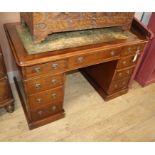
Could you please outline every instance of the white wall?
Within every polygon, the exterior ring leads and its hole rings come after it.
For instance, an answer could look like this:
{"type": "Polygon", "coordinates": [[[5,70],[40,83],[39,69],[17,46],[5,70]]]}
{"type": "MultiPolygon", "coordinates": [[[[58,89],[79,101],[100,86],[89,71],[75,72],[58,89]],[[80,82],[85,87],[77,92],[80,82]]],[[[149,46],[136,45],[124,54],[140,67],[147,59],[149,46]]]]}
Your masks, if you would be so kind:
{"type": "Polygon", "coordinates": [[[153,13],[151,12],[144,12],[146,13],[140,12],[136,12],[135,15],[135,17],[139,19],[140,21],[141,19],[143,23],[147,26],[148,23],[151,15],[153,13]]]}

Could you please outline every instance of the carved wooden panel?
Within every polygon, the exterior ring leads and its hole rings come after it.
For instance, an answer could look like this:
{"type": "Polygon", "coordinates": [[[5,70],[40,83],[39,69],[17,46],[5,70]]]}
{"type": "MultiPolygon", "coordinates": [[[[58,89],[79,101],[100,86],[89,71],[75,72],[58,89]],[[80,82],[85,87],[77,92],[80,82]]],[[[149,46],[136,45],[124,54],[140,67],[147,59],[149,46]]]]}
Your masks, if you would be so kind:
{"type": "Polygon", "coordinates": [[[50,13],[46,12],[37,12],[29,13],[25,12],[27,13],[21,13],[21,19],[22,23],[26,23],[26,24],[29,28],[33,36],[33,39],[36,43],[41,41],[45,39],[48,35],[49,34],[56,32],[72,31],[79,30],[97,28],[105,27],[118,26],[122,26],[124,30],[126,30],[130,29],[130,27],[134,14],[135,13],[129,12],[123,12],[125,13],[119,12],[106,12],[108,13],[102,12],[54,12],[50,13]]]}

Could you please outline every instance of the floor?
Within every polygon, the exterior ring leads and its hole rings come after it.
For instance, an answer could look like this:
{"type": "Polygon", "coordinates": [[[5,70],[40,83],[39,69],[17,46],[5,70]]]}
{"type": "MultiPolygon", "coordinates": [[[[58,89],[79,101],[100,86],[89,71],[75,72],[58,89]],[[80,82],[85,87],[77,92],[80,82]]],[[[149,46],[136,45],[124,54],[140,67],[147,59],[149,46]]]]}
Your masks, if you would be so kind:
{"type": "Polygon", "coordinates": [[[66,88],[64,108],[66,112],[66,117],[60,120],[30,131],[28,128],[24,114],[14,85],[12,85],[14,95],[16,100],[15,105],[16,110],[13,114],[6,113],[4,109],[0,109],[0,141],[155,141],[155,84],[142,88],[135,82],[132,89],[127,94],[112,100],[108,102],[105,102],[79,72],[77,72],[67,76],[66,84],[66,88]]]}

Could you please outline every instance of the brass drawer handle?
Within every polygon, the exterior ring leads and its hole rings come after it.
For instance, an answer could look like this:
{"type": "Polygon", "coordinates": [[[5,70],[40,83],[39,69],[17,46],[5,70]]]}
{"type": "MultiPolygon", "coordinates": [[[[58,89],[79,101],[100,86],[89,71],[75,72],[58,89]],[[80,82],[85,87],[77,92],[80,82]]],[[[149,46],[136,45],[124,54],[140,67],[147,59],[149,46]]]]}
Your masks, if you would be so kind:
{"type": "Polygon", "coordinates": [[[137,50],[135,55],[132,61],[133,63],[136,62],[137,59],[139,54],[140,54],[140,49],[141,48],[137,47],[137,50]]]}
{"type": "Polygon", "coordinates": [[[56,79],[52,79],[52,81],[51,81],[53,85],[57,84],[57,80],[56,79]]]}
{"type": "Polygon", "coordinates": [[[119,77],[123,76],[122,75],[122,73],[119,73],[119,77]]]}
{"type": "Polygon", "coordinates": [[[35,25],[37,27],[35,28],[41,29],[41,30],[46,28],[47,27],[45,23],[39,23],[35,25]]]}
{"type": "Polygon", "coordinates": [[[52,98],[55,99],[57,95],[56,93],[52,93],[52,98]]]}
{"type": "Polygon", "coordinates": [[[58,108],[55,106],[56,105],[52,106],[52,111],[54,111],[58,108]]]}
{"type": "Polygon", "coordinates": [[[38,114],[41,116],[43,113],[43,111],[41,110],[37,112],[39,113],[38,114]]]}
{"type": "Polygon", "coordinates": [[[82,57],[78,57],[77,60],[78,63],[82,63],[84,61],[84,57],[80,56],[82,57]]]}
{"type": "Polygon", "coordinates": [[[124,66],[127,62],[125,61],[124,61],[122,62],[124,66]]]}
{"type": "Polygon", "coordinates": [[[41,103],[42,99],[40,98],[38,98],[37,101],[39,103],[41,103]]]}
{"type": "Polygon", "coordinates": [[[118,88],[118,85],[116,84],[113,86],[116,88],[118,88]]]}
{"type": "Polygon", "coordinates": [[[124,80],[122,84],[124,86],[126,83],[124,80]]]}
{"type": "Polygon", "coordinates": [[[35,67],[34,70],[36,73],[40,73],[41,69],[40,67],[35,67]]]}
{"type": "Polygon", "coordinates": [[[128,70],[125,72],[128,74],[130,74],[130,71],[128,70]]]}
{"type": "Polygon", "coordinates": [[[52,64],[52,68],[55,69],[57,69],[59,65],[57,63],[53,63],[55,64],[52,64]]]}
{"type": "Polygon", "coordinates": [[[41,84],[35,84],[35,86],[38,90],[39,88],[40,90],[41,84]]]}
{"type": "Polygon", "coordinates": [[[115,55],[115,51],[111,51],[110,55],[111,53],[111,56],[113,56],[115,55]]]}

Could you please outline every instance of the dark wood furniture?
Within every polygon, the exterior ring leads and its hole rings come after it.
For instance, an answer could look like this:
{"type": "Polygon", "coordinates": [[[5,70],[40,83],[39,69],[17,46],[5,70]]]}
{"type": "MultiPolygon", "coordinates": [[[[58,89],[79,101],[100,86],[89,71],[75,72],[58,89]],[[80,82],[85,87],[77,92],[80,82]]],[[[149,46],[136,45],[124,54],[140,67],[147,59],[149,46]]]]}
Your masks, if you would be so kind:
{"type": "Polygon", "coordinates": [[[115,26],[122,26],[124,30],[129,30],[134,16],[134,12],[106,12],[108,13],[102,12],[51,12],[24,12],[22,13],[21,14],[21,19],[22,23],[26,23],[30,30],[33,36],[34,42],[36,43],[41,41],[45,39],[48,35],[49,34],[57,32],[69,31],[82,30],[86,29],[99,28],[115,26]]]}
{"type": "Polygon", "coordinates": [[[14,101],[11,90],[8,79],[6,71],[4,62],[2,52],[0,47],[0,108],[4,107],[7,111],[8,112],[13,112],[14,110],[14,101]]]}
{"type": "Polygon", "coordinates": [[[128,92],[128,83],[135,67],[139,56],[141,53],[150,36],[150,34],[135,18],[132,24],[131,32],[135,34],[135,38],[129,38],[124,41],[115,41],[107,43],[102,43],[68,49],[42,53],[40,54],[28,55],[18,35],[15,27],[18,23],[7,24],[4,26],[8,40],[16,62],[22,77],[22,82],[20,83],[15,80],[22,103],[26,116],[28,123],[30,129],[32,129],[45,124],[59,119],[64,117],[64,112],[63,105],[64,95],[65,73],[72,70],[79,69],[92,85],[105,100],[111,99],[121,95],[128,92]]]}
{"type": "MultiPolygon", "coordinates": [[[[148,45],[145,50],[144,53],[144,55],[142,59],[141,63],[139,67],[138,72],[135,79],[143,86],[146,86],[150,84],[155,82],[155,38],[153,38],[153,39],[149,41],[148,45]]],[[[152,31],[155,36],[155,24],[154,26],[155,20],[155,13],[152,13],[150,20],[147,27],[152,31]]]]}

